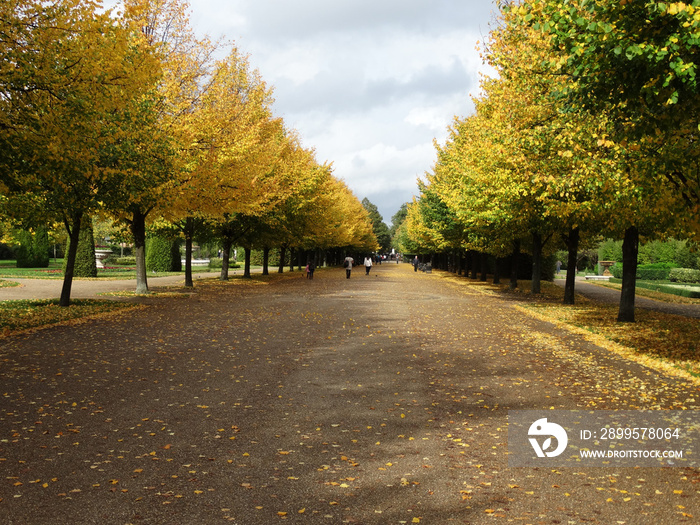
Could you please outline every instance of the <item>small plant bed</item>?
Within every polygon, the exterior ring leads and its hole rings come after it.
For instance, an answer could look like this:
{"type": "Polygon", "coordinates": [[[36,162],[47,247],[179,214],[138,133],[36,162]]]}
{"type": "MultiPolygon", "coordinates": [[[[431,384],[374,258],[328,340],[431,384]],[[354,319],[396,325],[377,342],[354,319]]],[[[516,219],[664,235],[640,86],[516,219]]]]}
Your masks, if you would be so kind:
{"type": "Polygon", "coordinates": [[[6,336],[16,332],[50,325],[65,322],[88,318],[93,318],[125,311],[140,306],[132,303],[110,301],[104,300],[74,300],[69,307],[60,307],[57,300],[22,300],[20,301],[6,301],[0,302],[0,336],[6,336]]]}
{"type": "Polygon", "coordinates": [[[4,288],[15,287],[20,286],[20,283],[13,281],[9,281],[0,279],[0,288],[4,288]]]}

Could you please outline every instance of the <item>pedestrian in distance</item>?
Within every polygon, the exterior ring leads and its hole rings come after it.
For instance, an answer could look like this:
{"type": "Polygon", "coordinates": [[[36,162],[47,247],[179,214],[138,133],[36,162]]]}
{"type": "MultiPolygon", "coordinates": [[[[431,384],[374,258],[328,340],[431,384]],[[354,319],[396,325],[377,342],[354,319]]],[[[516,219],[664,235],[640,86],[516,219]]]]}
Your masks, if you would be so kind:
{"type": "Polygon", "coordinates": [[[366,275],[369,275],[371,267],[372,267],[372,259],[370,256],[366,256],[364,260],[364,264],[366,271],[366,275]]]}
{"type": "Polygon", "coordinates": [[[314,275],[315,265],[313,261],[310,261],[307,265],[307,278],[312,280],[314,275]]]}
{"type": "Polygon", "coordinates": [[[414,272],[417,272],[418,268],[419,262],[418,256],[416,255],[413,260],[414,272]]]}
{"type": "Polygon", "coordinates": [[[351,272],[352,268],[354,264],[354,259],[350,256],[348,255],[345,259],[343,265],[346,271],[346,278],[350,280],[351,272]]]}

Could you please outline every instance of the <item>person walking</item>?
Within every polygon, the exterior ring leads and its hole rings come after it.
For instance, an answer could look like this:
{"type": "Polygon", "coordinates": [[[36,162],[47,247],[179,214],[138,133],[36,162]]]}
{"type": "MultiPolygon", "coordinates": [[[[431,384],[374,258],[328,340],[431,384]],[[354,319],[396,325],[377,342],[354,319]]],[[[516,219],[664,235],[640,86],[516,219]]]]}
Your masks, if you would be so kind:
{"type": "Polygon", "coordinates": [[[309,279],[313,279],[314,272],[315,268],[315,265],[313,260],[311,260],[307,265],[307,278],[309,279]]]}
{"type": "Polygon", "coordinates": [[[418,267],[419,263],[419,260],[417,255],[415,255],[413,260],[414,272],[417,272],[418,267]]]}
{"type": "Polygon", "coordinates": [[[350,280],[351,272],[352,268],[354,264],[354,259],[350,256],[348,255],[345,259],[343,265],[346,271],[346,278],[350,280]]]}
{"type": "Polygon", "coordinates": [[[371,267],[372,267],[372,260],[371,256],[367,256],[364,260],[364,264],[366,271],[366,275],[369,275],[371,267]]]}

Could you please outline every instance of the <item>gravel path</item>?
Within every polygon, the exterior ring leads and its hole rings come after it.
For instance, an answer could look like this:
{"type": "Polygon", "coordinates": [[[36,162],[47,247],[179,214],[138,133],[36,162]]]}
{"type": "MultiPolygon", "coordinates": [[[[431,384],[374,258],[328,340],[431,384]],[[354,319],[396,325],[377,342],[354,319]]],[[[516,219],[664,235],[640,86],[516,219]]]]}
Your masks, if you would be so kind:
{"type": "Polygon", "coordinates": [[[435,274],[414,273],[409,265],[376,266],[369,277],[356,270],[348,281],[343,270],[320,270],[313,281],[290,275],[269,284],[198,284],[192,296],[155,298],[147,308],[113,317],[48,328],[0,340],[0,515],[4,524],[214,524],[265,525],[281,523],[318,524],[488,524],[492,523],[633,524],[698,523],[700,474],[693,468],[508,468],[508,411],[516,409],[700,409],[698,387],[625,360],[570,333],[524,315],[505,298],[480,294],[477,286],[457,285],[435,274]]]}

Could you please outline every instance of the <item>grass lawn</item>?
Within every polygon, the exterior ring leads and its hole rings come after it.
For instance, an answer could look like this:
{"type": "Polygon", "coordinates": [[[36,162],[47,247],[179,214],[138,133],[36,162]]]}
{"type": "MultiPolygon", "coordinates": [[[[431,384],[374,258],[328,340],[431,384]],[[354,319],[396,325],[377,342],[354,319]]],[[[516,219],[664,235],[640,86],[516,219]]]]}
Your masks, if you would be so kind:
{"type": "MultiPolygon", "coordinates": [[[[16,261],[8,260],[0,261],[0,279],[25,278],[56,279],[63,279],[63,260],[59,259],[55,260],[51,258],[48,268],[16,268],[16,261]]],[[[97,278],[118,279],[136,279],[136,272],[134,266],[119,266],[113,265],[103,269],[98,269],[97,278]]],[[[159,277],[173,275],[184,275],[184,272],[149,272],[148,277],[159,277]]],[[[206,272],[220,272],[220,269],[211,269],[206,266],[193,266],[193,272],[203,273],[206,272]]],[[[79,276],[74,279],[82,279],[79,276]]]]}
{"type": "MultiPolygon", "coordinates": [[[[700,298],[683,297],[681,294],[666,293],[653,289],[659,286],[674,288],[681,290],[688,290],[700,292],[700,285],[696,284],[689,284],[666,281],[637,281],[636,295],[670,303],[689,304],[700,304],[700,298]]],[[[602,286],[618,290],[621,290],[621,284],[603,281],[590,281],[590,283],[598,286],[602,286]]]]}

